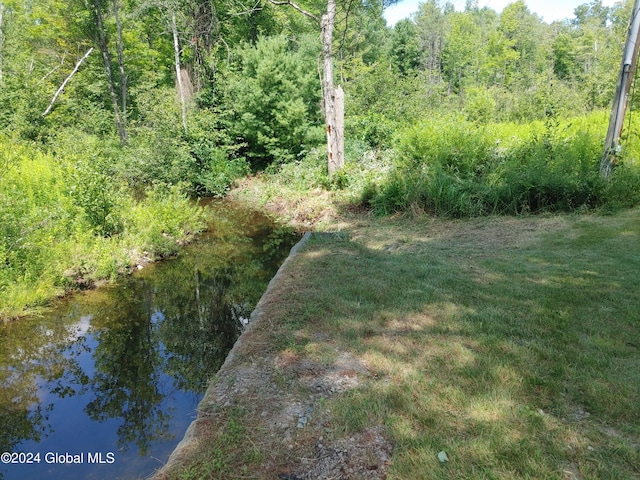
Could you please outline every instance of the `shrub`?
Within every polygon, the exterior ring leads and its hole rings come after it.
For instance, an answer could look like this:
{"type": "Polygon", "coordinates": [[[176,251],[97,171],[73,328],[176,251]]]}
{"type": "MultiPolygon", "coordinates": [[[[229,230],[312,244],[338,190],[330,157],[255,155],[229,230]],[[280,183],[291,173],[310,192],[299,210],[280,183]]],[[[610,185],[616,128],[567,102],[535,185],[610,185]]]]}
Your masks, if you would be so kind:
{"type": "MultiPolygon", "coordinates": [[[[246,144],[245,154],[254,168],[262,169],[274,162],[281,163],[300,158],[306,150],[322,141],[321,129],[317,128],[319,124],[320,87],[315,67],[317,60],[318,49],[311,51],[301,47],[295,48],[286,36],[281,35],[274,37],[260,37],[255,45],[246,45],[236,50],[239,60],[235,71],[229,72],[226,81],[226,101],[230,114],[227,127],[237,141],[246,144]]],[[[319,48],[317,41],[306,42],[319,48]]]]}
{"type": "MultiPolygon", "coordinates": [[[[179,191],[183,186],[158,186],[141,200],[135,200],[132,192],[117,187],[98,162],[92,164],[92,158],[75,157],[76,153],[68,149],[68,157],[50,155],[0,138],[0,158],[5,167],[0,176],[0,318],[20,315],[26,308],[43,303],[78,282],[88,283],[97,278],[112,277],[125,270],[145,250],[158,258],[175,253],[178,244],[204,228],[201,209],[191,203],[179,191]]],[[[62,142],[55,146],[58,151],[65,150],[62,142]]]]}

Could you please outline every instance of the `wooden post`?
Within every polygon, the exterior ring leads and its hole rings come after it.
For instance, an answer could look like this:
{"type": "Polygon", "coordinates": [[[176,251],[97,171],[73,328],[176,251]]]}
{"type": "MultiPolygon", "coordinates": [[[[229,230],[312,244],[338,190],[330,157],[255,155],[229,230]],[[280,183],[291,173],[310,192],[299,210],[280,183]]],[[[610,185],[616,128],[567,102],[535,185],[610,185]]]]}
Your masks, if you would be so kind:
{"type": "Polygon", "coordinates": [[[628,99],[636,68],[639,48],[640,22],[640,0],[635,0],[620,71],[616,88],[605,145],[603,156],[600,165],[600,172],[603,177],[608,178],[615,165],[616,157],[620,147],[620,138],[628,103],[628,99]]]}

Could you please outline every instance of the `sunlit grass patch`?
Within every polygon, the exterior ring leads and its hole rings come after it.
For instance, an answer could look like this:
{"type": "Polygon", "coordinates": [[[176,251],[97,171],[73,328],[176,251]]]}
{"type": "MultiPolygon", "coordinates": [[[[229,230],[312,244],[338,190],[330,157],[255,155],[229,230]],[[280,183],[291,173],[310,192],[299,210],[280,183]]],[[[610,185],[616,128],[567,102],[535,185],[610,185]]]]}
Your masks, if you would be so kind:
{"type": "MultiPolygon", "coordinates": [[[[445,221],[411,216],[388,218],[357,217],[340,235],[316,235],[291,263],[269,298],[264,320],[257,323],[243,349],[249,362],[271,362],[277,368],[270,383],[303,403],[319,394],[304,382],[334,371],[346,354],[362,367],[350,388],[335,390],[314,404],[320,431],[306,427],[291,436],[292,451],[260,427],[253,433],[273,462],[295,462],[295,450],[312,447],[321,435],[328,444],[355,437],[365,429],[381,424],[394,447],[387,474],[389,479],[514,479],[518,478],[581,479],[633,479],[640,475],[640,336],[637,323],[640,304],[639,209],[607,217],[578,215],[445,221]],[[446,451],[446,463],[437,457],[446,451]]],[[[264,418],[247,410],[242,425],[262,425],[264,418]]],[[[255,472],[262,468],[258,461],[235,458],[236,467],[244,466],[255,472]]],[[[232,450],[248,442],[241,438],[232,450]]],[[[196,458],[207,457],[206,448],[196,458]]]]}
{"type": "MultiPolygon", "coordinates": [[[[637,474],[640,393],[637,313],[640,309],[640,288],[637,227],[640,213],[636,210],[613,217],[566,217],[547,232],[529,233],[547,223],[549,219],[528,219],[510,226],[513,244],[501,242],[500,228],[491,229],[496,241],[492,243],[482,222],[476,222],[482,241],[470,247],[465,240],[469,224],[450,224],[450,232],[437,232],[437,239],[416,235],[411,222],[396,221],[385,231],[387,245],[398,245],[390,251],[376,241],[387,219],[354,229],[357,245],[340,245],[341,255],[331,255],[332,246],[324,242],[313,247],[317,260],[304,265],[310,281],[306,302],[328,305],[324,321],[331,328],[334,343],[358,352],[380,379],[329,403],[337,428],[352,433],[368,424],[385,423],[396,446],[390,478],[563,478],[566,468],[585,478],[634,478],[637,474]],[[438,451],[447,451],[450,461],[443,465],[437,458],[438,451]],[[615,438],[602,432],[610,428],[626,432],[615,438]],[[317,283],[330,276],[333,287],[317,283]],[[372,249],[367,248],[370,230],[372,249]],[[530,237],[524,243],[518,236],[530,237]]],[[[494,219],[498,225],[509,220],[494,219]]]]}

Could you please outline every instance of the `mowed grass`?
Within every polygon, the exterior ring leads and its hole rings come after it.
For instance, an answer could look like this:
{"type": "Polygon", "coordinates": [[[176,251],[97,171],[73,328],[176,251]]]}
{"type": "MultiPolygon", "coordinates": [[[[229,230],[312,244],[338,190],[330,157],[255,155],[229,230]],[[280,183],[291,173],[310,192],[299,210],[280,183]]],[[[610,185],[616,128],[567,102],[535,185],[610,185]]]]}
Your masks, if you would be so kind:
{"type": "Polygon", "coordinates": [[[289,288],[286,301],[278,306],[279,330],[271,332],[272,348],[311,352],[322,350],[317,331],[330,332],[329,342],[363,359],[373,374],[360,387],[329,399],[325,406],[332,418],[333,436],[344,436],[374,424],[384,425],[395,448],[388,478],[407,479],[627,479],[640,478],[640,209],[609,216],[563,216],[481,219],[448,221],[411,217],[375,219],[363,217],[342,224],[343,236],[317,236],[295,261],[295,288],[289,288]],[[437,459],[439,451],[446,451],[449,461],[442,463],[437,459]]]}

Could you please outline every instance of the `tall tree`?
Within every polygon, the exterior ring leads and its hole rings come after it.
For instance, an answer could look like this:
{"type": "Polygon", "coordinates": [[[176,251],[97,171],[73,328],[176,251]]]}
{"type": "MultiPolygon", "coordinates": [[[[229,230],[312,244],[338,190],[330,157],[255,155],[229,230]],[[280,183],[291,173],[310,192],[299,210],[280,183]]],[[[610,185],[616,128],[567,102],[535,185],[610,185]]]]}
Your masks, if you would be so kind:
{"type": "Polygon", "coordinates": [[[4,2],[0,1],[0,85],[3,80],[3,64],[4,54],[3,56],[4,48],[4,42],[5,38],[3,25],[5,7],[4,2]]]}
{"type": "Polygon", "coordinates": [[[320,15],[306,10],[289,0],[284,1],[270,0],[273,5],[289,5],[304,15],[319,23],[322,48],[322,81],[323,105],[327,138],[328,170],[330,177],[344,166],[344,94],[341,87],[334,87],[333,58],[333,43],[337,9],[336,0],[327,0],[326,11],[320,15]]]}
{"type": "Polygon", "coordinates": [[[418,29],[419,43],[421,49],[423,53],[422,62],[424,68],[437,83],[441,80],[442,66],[442,56],[445,42],[446,20],[442,8],[439,4],[439,0],[429,0],[421,4],[415,20],[418,29]]]}
{"type": "MultiPolygon", "coordinates": [[[[123,108],[122,100],[126,98],[126,77],[120,78],[120,101],[117,92],[117,84],[114,76],[108,37],[103,15],[103,7],[100,0],[91,0],[91,4],[88,5],[94,20],[94,26],[93,33],[102,55],[104,70],[115,119],[116,126],[119,136],[122,145],[127,145],[128,139],[126,124],[126,113],[123,108]]],[[[124,74],[124,68],[123,59],[119,58],[119,67],[124,74]]],[[[118,0],[113,0],[116,13],[118,0]]],[[[120,44],[117,48],[119,52],[123,48],[120,44]]],[[[121,33],[121,25],[117,28],[121,33]]]]}

